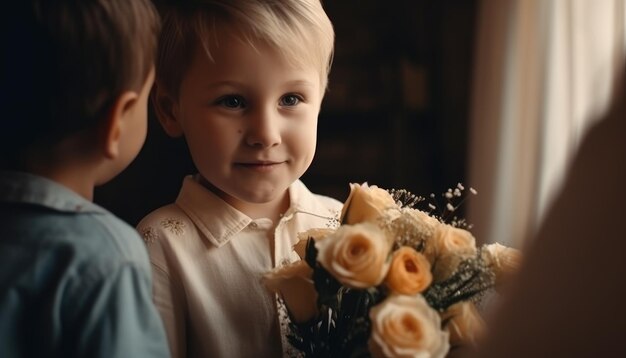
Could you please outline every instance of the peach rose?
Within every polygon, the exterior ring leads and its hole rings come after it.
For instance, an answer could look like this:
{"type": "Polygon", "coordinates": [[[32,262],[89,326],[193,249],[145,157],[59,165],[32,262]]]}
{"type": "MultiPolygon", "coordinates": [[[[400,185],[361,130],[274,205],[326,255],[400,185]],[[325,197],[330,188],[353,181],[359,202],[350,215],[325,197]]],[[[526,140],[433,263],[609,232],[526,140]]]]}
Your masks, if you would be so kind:
{"type": "Polygon", "coordinates": [[[375,225],[371,223],[363,223],[354,225],[343,225],[332,235],[321,241],[316,241],[315,245],[318,250],[318,262],[345,286],[353,288],[369,288],[380,284],[386,275],[389,264],[387,260],[392,245],[386,238],[383,232],[375,225]]]}
{"type": "Polygon", "coordinates": [[[444,357],[449,350],[448,333],[441,329],[441,319],[437,312],[430,307],[421,295],[410,296],[402,295],[390,295],[383,302],[371,308],[369,313],[371,321],[371,333],[368,345],[372,357],[444,357]]]}
{"type": "Polygon", "coordinates": [[[424,256],[411,247],[404,246],[394,252],[388,274],[385,279],[385,283],[390,290],[396,293],[410,295],[419,293],[425,290],[432,282],[432,274],[430,270],[430,264],[424,256]]]}
{"type": "Polygon", "coordinates": [[[473,345],[482,337],[485,331],[485,324],[483,319],[480,315],[473,302],[469,301],[462,301],[451,306],[441,315],[444,322],[445,328],[450,334],[449,341],[452,346],[457,346],[470,344],[473,345]]]}
{"type": "Polygon", "coordinates": [[[398,207],[392,196],[386,190],[373,186],[368,186],[366,183],[361,185],[352,183],[350,185],[351,191],[342,209],[340,220],[342,224],[354,224],[369,221],[374,222],[384,214],[387,209],[398,207]]]}
{"type": "Polygon", "coordinates": [[[485,261],[493,270],[496,276],[496,285],[500,285],[504,283],[509,276],[517,271],[522,259],[521,251],[516,249],[505,246],[498,243],[494,243],[483,246],[482,257],[485,261]]]}
{"type": "Polygon", "coordinates": [[[315,289],[312,277],[313,271],[305,261],[300,261],[280,267],[266,274],[263,278],[263,282],[269,290],[280,295],[283,299],[292,318],[297,323],[305,322],[315,317],[317,313],[317,301],[318,295],[315,289]]]}
{"type": "Polygon", "coordinates": [[[452,275],[462,260],[470,258],[476,255],[476,241],[472,234],[467,230],[451,226],[447,224],[440,224],[434,237],[435,255],[433,266],[433,277],[435,282],[441,282],[452,275]]]}

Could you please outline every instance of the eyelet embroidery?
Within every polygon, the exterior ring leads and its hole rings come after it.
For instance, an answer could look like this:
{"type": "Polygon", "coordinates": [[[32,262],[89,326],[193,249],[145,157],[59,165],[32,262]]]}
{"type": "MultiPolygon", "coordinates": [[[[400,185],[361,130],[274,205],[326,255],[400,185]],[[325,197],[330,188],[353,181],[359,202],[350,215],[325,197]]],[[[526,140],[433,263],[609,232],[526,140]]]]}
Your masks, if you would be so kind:
{"type": "Polygon", "coordinates": [[[185,224],[182,220],[175,218],[169,218],[164,220],[160,223],[162,227],[168,230],[173,234],[180,236],[180,235],[184,234],[185,224]]]}
{"type": "Polygon", "coordinates": [[[156,230],[152,227],[146,227],[141,230],[141,235],[143,239],[147,244],[151,244],[155,242],[158,238],[158,234],[156,230]]]}

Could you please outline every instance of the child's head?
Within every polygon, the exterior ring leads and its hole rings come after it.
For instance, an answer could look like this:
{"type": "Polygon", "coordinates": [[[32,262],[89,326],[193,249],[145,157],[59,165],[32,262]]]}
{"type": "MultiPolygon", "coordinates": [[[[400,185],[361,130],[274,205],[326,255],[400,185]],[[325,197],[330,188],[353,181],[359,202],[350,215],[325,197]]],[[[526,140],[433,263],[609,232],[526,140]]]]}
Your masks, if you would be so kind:
{"type": "Polygon", "coordinates": [[[312,65],[319,70],[323,89],[325,89],[331,64],[334,45],[334,29],[319,0],[259,0],[191,0],[165,9],[163,16],[163,30],[161,34],[157,64],[157,76],[156,81],[160,87],[172,95],[177,96],[180,83],[192,61],[194,52],[199,46],[212,60],[212,52],[219,49],[219,39],[223,32],[239,32],[233,35],[239,40],[254,46],[257,42],[262,42],[280,53],[289,62],[296,65],[312,65]]]}
{"type": "Polygon", "coordinates": [[[158,117],[168,134],[175,136],[184,135],[196,167],[210,188],[232,205],[243,211],[248,204],[261,204],[284,200],[287,188],[305,172],[313,158],[316,144],[317,118],[324,93],[333,50],[334,32],[330,21],[318,0],[206,0],[191,2],[165,13],[157,60],[156,89],[153,97],[158,117]]]}
{"type": "Polygon", "coordinates": [[[3,42],[1,100],[3,112],[2,156],[11,156],[11,162],[4,165],[19,167],[25,157],[38,156],[39,153],[50,154],[46,159],[53,160],[53,148],[76,134],[91,131],[106,131],[111,124],[103,123],[116,113],[124,115],[132,109],[140,117],[142,111],[141,96],[151,80],[160,22],[158,14],[149,0],[24,0],[18,2],[2,15],[2,37],[3,42]]]}

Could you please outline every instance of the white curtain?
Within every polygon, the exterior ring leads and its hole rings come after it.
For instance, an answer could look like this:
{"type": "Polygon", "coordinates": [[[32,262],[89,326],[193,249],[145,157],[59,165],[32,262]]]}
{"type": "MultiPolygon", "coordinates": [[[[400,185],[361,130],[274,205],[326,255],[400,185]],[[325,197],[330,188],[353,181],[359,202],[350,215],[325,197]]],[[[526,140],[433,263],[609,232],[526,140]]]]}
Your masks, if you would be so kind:
{"type": "Polygon", "coordinates": [[[474,225],[473,231],[477,238],[486,242],[499,242],[518,247],[534,232],[560,183],[569,161],[586,129],[602,114],[611,98],[616,76],[626,57],[626,0],[482,0],[478,20],[469,153],[469,184],[480,192],[469,203],[468,218],[474,225]]]}

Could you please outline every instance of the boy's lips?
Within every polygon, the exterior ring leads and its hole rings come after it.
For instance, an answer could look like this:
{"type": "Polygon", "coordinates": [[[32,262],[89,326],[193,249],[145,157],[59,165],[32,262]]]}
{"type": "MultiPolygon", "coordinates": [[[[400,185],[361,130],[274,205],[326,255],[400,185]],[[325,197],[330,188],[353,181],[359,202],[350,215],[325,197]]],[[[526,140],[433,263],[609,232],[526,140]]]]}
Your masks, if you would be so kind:
{"type": "Polygon", "coordinates": [[[277,167],[281,164],[285,163],[285,161],[250,161],[248,162],[235,162],[235,166],[241,167],[249,169],[264,171],[270,170],[277,167]]]}
{"type": "Polygon", "coordinates": [[[247,161],[235,162],[236,165],[271,165],[280,164],[284,162],[284,161],[261,160],[253,160],[251,161],[247,161]]]}

